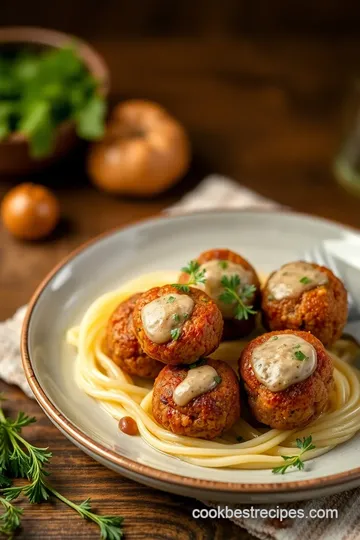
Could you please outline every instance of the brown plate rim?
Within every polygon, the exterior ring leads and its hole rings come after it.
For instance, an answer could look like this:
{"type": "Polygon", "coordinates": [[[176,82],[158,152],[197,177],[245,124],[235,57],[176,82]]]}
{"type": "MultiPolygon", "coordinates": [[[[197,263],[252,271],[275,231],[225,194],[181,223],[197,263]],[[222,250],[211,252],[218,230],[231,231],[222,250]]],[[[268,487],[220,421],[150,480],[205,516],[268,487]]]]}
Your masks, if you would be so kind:
{"type": "MultiPolygon", "coordinates": [[[[37,288],[29,303],[23,324],[21,338],[21,351],[23,366],[27,380],[36,399],[46,414],[53,422],[60,429],[89,451],[103,458],[118,467],[145,478],[171,485],[231,494],[241,493],[256,494],[289,493],[296,491],[305,491],[310,489],[340,486],[345,483],[360,479],[360,467],[344,472],[317,479],[275,483],[259,483],[253,484],[224,482],[193,478],[163,471],[134,461],[117,453],[94,441],[63,416],[47,396],[36,377],[33,369],[28,345],[29,329],[32,313],[43,292],[50,281],[63,267],[89,247],[101,240],[123,230],[147,221],[152,222],[159,220],[171,218],[171,214],[163,214],[145,218],[105,232],[83,243],[64,258],[50,271],[37,288]]],[[[350,232],[360,234],[357,230],[337,222],[300,212],[254,209],[245,209],[244,212],[249,211],[276,213],[298,216],[338,226],[350,232]]],[[[243,210],[217,209],[186,213],[188,217],[215,212],[238,213],[243,210]]],[[[176,217],[184,214],[180,212],[172,215],[176,217]]]]}

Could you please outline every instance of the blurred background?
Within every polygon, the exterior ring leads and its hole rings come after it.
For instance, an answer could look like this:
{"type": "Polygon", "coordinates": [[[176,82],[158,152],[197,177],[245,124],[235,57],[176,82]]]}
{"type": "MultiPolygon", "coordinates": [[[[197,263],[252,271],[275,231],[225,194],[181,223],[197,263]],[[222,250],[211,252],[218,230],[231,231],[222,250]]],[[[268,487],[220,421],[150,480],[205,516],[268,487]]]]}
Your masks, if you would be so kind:
{"type": "Polygon", "coordinates": [[[48,240],[33,243],[16,241],[2,225],[0,279],[12,284],[25,279],[24,272],[15,262],[21,256],[27,265],[26,287],[10,287],[4,314],[10,315],[14,308],[27,300],[30,293],[47,271],[71,249],[91,237],[106,230],[161,211],[195,187],[207,174],[218,173],[284,205],[360,227],[359,201],[352,167],[356,169],[358,151],[356,121],[358,113],[357,78],[360,73],[360,4],[354,0],[304,1],[193,1],[137,0],[129,2],[82,0],[64,0],[60,3],[36,0],[32,2],[4,0],[1,6],[1,29],[10,26],[33,26],[54,29],[85,40],[101,58],[108,70],[110,83],[108,116],[116,105],[130,99],[150,100],[163,106],[182,126],[191,147],[191,162],[177,178],[168,182],[167,189],[151,196],[131,193],[110,194],[90,182],[88,168],[88,146],[80,146],[50,166],[29,174],[0,174],[0,196],[19,183],[30,182],[47,186],[58,200],[61,220],[48,240]],[[343,155],[350,162],[350,182],[346,178],[346,190],[339,185],[335,164],[343,155]]]}

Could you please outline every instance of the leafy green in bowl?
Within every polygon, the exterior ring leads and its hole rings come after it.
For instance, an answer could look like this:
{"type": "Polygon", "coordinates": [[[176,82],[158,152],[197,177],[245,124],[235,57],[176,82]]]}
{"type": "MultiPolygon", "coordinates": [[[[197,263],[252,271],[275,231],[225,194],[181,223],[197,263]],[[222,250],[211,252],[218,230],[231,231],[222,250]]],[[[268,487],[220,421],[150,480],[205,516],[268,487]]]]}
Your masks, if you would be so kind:
{"type": "Polygon", "coordinates": [[[96,140],[103,136],[106,111],[106,103],[98,81],[88,69],[74,47],[52,48],[40,52],[23,49],[18,51],[0,54],[0,141],[7,140],[13,133],[19,133],[25,136],[29,143],[30,157],[39,159],[50,155],[54,149],[57,127],[64,122],[73,121],[78,137],[88,140],[96,140]]]}

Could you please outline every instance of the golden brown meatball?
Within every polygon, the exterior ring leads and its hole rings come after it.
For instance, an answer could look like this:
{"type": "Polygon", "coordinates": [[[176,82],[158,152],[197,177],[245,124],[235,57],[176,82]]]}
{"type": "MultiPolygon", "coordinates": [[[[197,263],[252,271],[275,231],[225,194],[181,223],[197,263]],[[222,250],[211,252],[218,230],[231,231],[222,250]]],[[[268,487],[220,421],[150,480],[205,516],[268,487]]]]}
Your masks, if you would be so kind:
{"type": "Polygon", "coordinates": [[[333,372],[333,363],[331,358],[320,341],[310,333],[289,330],[266,333],[260,336],[250,342],[243,351],[239,361],[240,376],[244,384],[248,397],[249,406],[256,419],[262,423],[276,429],[290,429],[301,428],[313,421],[327,408],[330,394],[334,387],[333,372]],[[272,391],[256,378],[253,366],[253,353],[257,347],[280,335],[295,335],[311,344],[316,351],[317,363],[315,371],[307,378],[280,391],[272,391]]]}
{"type": "MultiPolygon", "coordinates": [[[[229,276],[238,273],[241,280],[246,279],[247,285],[255,285],[256,291],[245,300],[247,305],[252,305],[254,310],[260,309],[260,283],[256,272],[249,262],[238,254],[227,249],[213,249],[203,252],[195,261],[201,266],[213,261],[219,263],[211,268],[205,266],[206,270],[205,279],[208,275],[207,283],[199,286],[216,302],[222,313],[224,318],[224,328],[223,339],[237,339],[247,335],[253,331],[256,323],[256,316],[250,313],[247,319],[243,318],[240,320],[234,317],[235,313],[234,306],[224,304],[218,297],[225,291],[220,282],[222,276],[229,276]],[[241,266],[241,268],[232,267],[232,264],[241,266]]],[[[179,283],[187,283],[189,279],[189,274],[182,272],[179,278],[179,283]]]]}
{"type": "Polygon", "coordinates": [[[156,379],[153,391],[152,408],[154,417],[160,425],[176,434],[207,439],[213,439],[232,427],[240,415],[240,403],[238,379],[234,371],[226,362],[207,359],[203,363],[214,368],[221,380],[214,389],[202,394],[188,402],[184,407],[176,404],[173,398],[174,389],[184,380],[188,373],[190,366],[165,366],[156,379]]]}
{"type": "Polygon", "coordinates": [[[129,298],[118,306],[109,319],[107,327],[107,345],[109,354],[115,363],[125,371],[131,375],[135,375],[148,378],[155,378],[162,368],[162,364],[146,355],[141,349],[134,332],[133,327],[133,312],[136,301],[142,294],[134,294],[129,298]]]}
{"type": "Polygon", "coordinates": [[[315,264],[300,261],[285,265],[275,272],[271,274],[263,290],[262,311],[263,326],[269,330],[279,330],[288,329],[309,331],[319,339],[326,346],[333,344],[341,335],[347,320],[348,308],[346,289],[341,281],[327,268],[315,264]],[[293,272],[290,277],[286,275],[280,278],[295,279],[302,290],[297,289],[295,294],[291,294],[291,287],[281,289],[281,283],[276,290],[281,294],[274,295],[274,290],[271,286],[272,281],[279,280],[280,273],[288,272],[286,268],[290,268],[289,272],[293,272]],[[306,274],[312,275],[313,272],[324,277],[323,282],[309,279],[306,274]]]}
{"type": "MultiPolygon", "coordinates": [[[[155,359],[167,364],[177,364],[192,363],[200,357],[209,355],[219,346],[223,329],[223,320],[220,311],[214,302],[202,291],[190,287],[188,294],[171,285],[161,287],[155,287],[144,293],[139,297],[135,305],[133,317],[134,330],[141,347],[146,354],[155,359]],[[192,310],[184,315],[184,319],[176,313],[173,314],[178,326],[174,328],[175,332],[166,342],[160,343],[154,342],[145,331],[142,316],[143,309],[152,302],[161,299],[169,299],[169,307],[174,306],[173,299],[183,295],[188,296],[193,304],[192,310]]],[[[166,322],[166,317],[161,315],[156,322],[166,322]]]]}

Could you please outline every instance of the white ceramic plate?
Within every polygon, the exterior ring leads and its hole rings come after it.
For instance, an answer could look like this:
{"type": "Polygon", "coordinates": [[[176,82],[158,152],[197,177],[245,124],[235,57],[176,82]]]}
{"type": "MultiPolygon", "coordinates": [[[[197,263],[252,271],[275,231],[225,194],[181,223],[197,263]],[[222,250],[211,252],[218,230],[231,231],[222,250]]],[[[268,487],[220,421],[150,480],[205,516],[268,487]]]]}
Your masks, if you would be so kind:
{"type": "Polygon", "coordinates": [[[355,231],[327,221],[293,213],[223,211],[151,219],[121,230],[110,233],[84,246],[71,255],[48,276],[33,297],[25,321],[22,340],[23,361],[27,376],[36,398],[53,423],[72,441],[95,459],[123,475],[149,485],[168,491],[205,499],[243,502],[269,502],[269,494],[273,502],[304,499],[336,492],[360,485],[360,435],[323,456],[306,463],[305,472],[295,471],[282,476],[259,470],[223,470],[202,468],[188,464],[150,448],[141,438],[131,438],[119,432],[116,422],[92,399],[78,389],[73,378],[74,349],[64,343],[65,330],[77,323],[88,306],[100,294],[116,288],[133,277],[156,270],[176,270],[203,251],[214,247],[226,247],[238,252],[250,260],[259,271],[268,272],[289,261],[298,259],[304,251],[325,240],[355,238],[355,231]]]}

